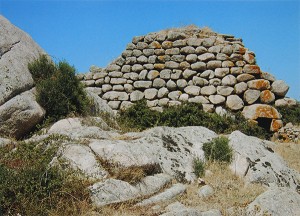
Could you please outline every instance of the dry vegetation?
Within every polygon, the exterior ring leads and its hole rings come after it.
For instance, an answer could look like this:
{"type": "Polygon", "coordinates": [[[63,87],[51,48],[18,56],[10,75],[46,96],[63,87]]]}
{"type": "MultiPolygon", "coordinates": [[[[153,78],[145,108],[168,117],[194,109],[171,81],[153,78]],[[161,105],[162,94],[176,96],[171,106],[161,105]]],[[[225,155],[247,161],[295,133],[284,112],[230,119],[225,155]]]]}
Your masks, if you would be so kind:
{"type": "Polygon", "coordinates": [[[276,152],[283,157],[283,158],[287,163],[289,167],[294,169],[300,172],[300,161],[299,157],[300,153],[300,144],[294,143],[281,143],[277,142],[277,146],[276,144],[274,148],[275,152],[276,152]]]}

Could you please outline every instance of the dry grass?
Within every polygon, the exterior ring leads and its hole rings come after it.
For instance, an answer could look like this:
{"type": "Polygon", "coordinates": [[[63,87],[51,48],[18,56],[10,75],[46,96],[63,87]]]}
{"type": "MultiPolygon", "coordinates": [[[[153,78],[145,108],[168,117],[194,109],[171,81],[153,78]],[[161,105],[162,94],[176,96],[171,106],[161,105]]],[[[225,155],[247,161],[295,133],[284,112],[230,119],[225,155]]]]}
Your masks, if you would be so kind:
{"type": "Polygon", "coordinates": [[[299,158],[300,152],[300,144],[290,143],[281,143],[277,142],[276,146],[274,147],[274,151],[284,158],[283,159],[287,162],[287,163],[289,167],[298,171],[299,173],[300,171],[300,162],[299,158]]]}
{"type": "Polygon", "coordinates": [[[240,178],[232,173],[229,169],[227,165],[216,163],[212,163],[207,166],[207,169],[211,171],[211,174],[205,176],[204,181],[214,189],[215,193],[211,197],[207,198],[200,198],[197,193],[199,188],[196,184],[192,184],[188,186],[187,194],[178,200],[187,206],[191,207],[196,208],[202,211],[206,211],[212,209],[217,209],[221,210],[223,215],[226,215],[226,209],[233,207],[236,208],[243,207],[251,202],[260,194],[265,190],[263,186],[256,184],[247,184],[240,178]]]}

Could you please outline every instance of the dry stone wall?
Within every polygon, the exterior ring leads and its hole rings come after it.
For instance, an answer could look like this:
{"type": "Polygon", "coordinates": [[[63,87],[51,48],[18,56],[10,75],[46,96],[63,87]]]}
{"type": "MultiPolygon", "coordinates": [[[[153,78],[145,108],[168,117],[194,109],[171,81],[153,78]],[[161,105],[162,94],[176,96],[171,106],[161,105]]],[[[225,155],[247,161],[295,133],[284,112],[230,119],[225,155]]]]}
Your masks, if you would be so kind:
{"type": "Polygon", "coordinates": [[[244,47],[243,40],[230,35],[220,34],[207,30],[189,26],[185,28],[167,30],[134,37],[120,56],[104,69],[93,66],[87,74],[79,76],[83,83],[91,90],[95,92],[108,103],[111,108],[116,110],[125,109],[137,101],[146,98],[148,106],[155,110],[161,111],[163,107],[177,105],[187,101],[203,104],[204,110],[210,112],[226,109],[232,111],[243,110],[244,115],[254,120],[262,118],[268,118],[272,120],[272,130],[276,130],[281,126],[280,115],[273,106],[277,100],[284,98],[289,88],[285,81],[277,80],[271,74],[261,71],[255,60],[255,53],[244,47]]]}

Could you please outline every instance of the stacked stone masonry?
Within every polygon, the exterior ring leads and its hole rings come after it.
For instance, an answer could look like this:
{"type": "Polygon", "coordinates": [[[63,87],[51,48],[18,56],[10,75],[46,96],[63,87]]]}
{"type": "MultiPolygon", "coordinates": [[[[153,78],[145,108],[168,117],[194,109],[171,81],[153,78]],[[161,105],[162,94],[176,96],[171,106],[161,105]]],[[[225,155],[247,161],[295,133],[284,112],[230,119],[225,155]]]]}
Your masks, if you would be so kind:
{"type": "Polygon", "coordinates": [[[102,99],[106,100],[110,107],[116,110],[125,109],[137,101],[145,98],[150,109],[161,111],[163,107],[177,105],[188,101],[202,104],[205,111],[213,112],[219,107],[232,111],[243,111],[245,116],[254,120],[261,118],[267,118],[272,119],[271,130],[278,130],[282,125],[280,115],[273,106],[277,100],[283,100],[289,88],[285,82],[274,78],[271,74],[261,71],[255,60],[255,53],[244,47],[241,39],[229,35],[219,34],[195,27],[184,28],[167,30],[134,37],[120,56],[104,69],[92,66],[89,73],[79,76],[83,83],[98,94],[102,99]]]}

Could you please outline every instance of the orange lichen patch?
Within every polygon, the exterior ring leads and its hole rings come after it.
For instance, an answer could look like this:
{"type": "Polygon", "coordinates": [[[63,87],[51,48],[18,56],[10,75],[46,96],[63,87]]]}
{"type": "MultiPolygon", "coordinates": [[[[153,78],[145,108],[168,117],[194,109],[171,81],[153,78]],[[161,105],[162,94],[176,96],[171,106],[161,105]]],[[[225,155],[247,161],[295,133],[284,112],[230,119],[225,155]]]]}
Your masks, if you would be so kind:
{"type": "Polygon", "coordinates": [[[270,82],[268,80],[260,79],[256,79],[258,80],[253,80],[248,82],[248,87],[252,89],[263,90],[270,89],[270,82]]]}
{"type": "Polygon", "coordinates": [[[260,101],[263,103],[270,103],[274,101],[275,100],[275,96],[274,95],[271,91],[267,90],[265,90],[261,92],[260,97],[260,101]]]}
{"type": "Polygon", "coordinates": [[[162,43],[162,47],[165,49],[167,49],[172,48],[173,44],[173,42],[169,41],[165,41],[162,43]]]}
{"type": "Polygon", "coordinates": [[[254,55],[253,55],[249,53],[245,53],[244,58],[245,59],[247,63],[252,64],[256,63],[255,62],[255,58],[254,55]]]}
{"type": "Polygon", "coordinates": [[[161,70],[165,68],[165,64],[154,64],[154,68],[157,70],[161,70]]]}
{"type": "Polygon", "coordinates": [[[275,132],[277,132],[282,126],[283,128],[283,122],[281,120],[273,119],[271,123],[270,130],[270,131],[275,132]]]}
{"type": "Polygon", "coordinates": [[[166,61],[166,57],[164,56],[159,56],[156,58],[160,61],[158,62],[165,62],[166,61]]]}
{"type": "Polygon", "coordinates": [[[152,48],[160,49],[161,48],[161,44],[159,42],[155,41],[153,41],[150,45],[151,49],[152,48]]]}
{"type": "Polygon", "coordinates": [[[241,54],[245,54],[246,50],[244,47],[240,47],[239,50],[240,55],[241,54]]]}
{"type": "Polygon", "coordinates": [[[252,104],[254,105],[247,106],[243,108],[242,114],[243,114],[245,118],[255,120],[259,118],[279,119],[281,118],[281,116],[279,112],[273,107],[269,105],[263,104],[252,104]]]}
{"type": "Polygon", "coordinates": [[[277,110],[271,106],[265,106],[261,105],[256,108],[256,115],[257,117],[255,119],[263,117],[264,118],[268,118],[277,119],[281,118],[281,117],[277,110]]]}
{"type": "Polygon", "coordinates": [[[260,67],[256,65],[245,65],[243,69],[244,72],[250,74],[260,74],[261,72],[260,67]]]}

